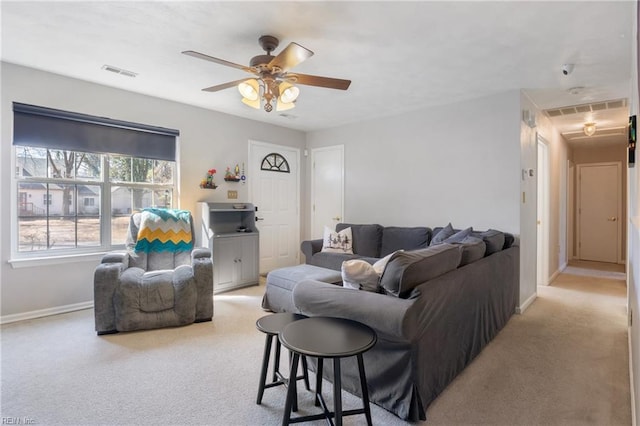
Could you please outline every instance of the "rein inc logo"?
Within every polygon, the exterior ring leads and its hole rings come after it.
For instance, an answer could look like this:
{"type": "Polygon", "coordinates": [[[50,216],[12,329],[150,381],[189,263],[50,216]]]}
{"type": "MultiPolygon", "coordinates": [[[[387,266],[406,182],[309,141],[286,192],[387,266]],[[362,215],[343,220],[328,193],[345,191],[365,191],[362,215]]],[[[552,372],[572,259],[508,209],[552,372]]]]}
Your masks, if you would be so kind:
{"type": "Polygon", "coordinates": [[[24,416],[26,417],[2,417],[0,423],[0,424],[5,425],[33,425],[37,424],[35,420],[35,419],[28,417],[24,416]]]}

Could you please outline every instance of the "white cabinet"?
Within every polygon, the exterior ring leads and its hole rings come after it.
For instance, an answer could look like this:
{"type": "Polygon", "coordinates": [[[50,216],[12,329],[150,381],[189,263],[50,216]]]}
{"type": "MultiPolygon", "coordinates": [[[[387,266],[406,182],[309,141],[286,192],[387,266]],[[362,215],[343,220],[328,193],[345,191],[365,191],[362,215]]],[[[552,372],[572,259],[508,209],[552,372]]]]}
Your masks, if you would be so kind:
{"type": "Polygon", "coordinates": [[[222,291],[248,285],[258,284],[258,234],[253,235],[225,236],[213,239],[214,285],[214,291],[222,291]]]}
{"type": "Polygon", "coordinates": [[[226,291],[259,283],[259,235],[255,225],[255,209],[253,205],[242,203],[244,207],[234,203],[208,203],[200,202],[198,216],[199,228],[197,233],[199,238],[198,244],[212,249],[214,274],[213,279],[214,293],[226,291]]]}

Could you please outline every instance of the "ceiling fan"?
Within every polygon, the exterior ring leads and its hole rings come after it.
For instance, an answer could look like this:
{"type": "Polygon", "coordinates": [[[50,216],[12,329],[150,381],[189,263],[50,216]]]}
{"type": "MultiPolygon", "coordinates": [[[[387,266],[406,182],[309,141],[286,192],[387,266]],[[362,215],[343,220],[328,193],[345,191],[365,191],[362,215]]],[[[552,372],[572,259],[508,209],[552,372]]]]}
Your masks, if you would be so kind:
{"type": "Polygon", "coordinates": [[[254,108],[259,109],[262,102],[267,112],[272,112],[275,102],[276,110],[281,111],[287,110],[295,107],[295,102],[299,94],[299,90],[296,84],[343,90],[347,90],[351,82],[347,80],[290,72],[291,69],[313,55],[312,51],[296,43],[292,42],[275,57],[271,53],[278,47],[279,41],[275,36],[264,35],[259,38],[259,44],[266,53],[252,57],[249,67],[190,50],[182,52],[183,54],[242,70],[254,75],[255,78],[237,80],[202,89],[203,91],[214,92],[237,86],[243,97],[242,102],[254,108]]]}

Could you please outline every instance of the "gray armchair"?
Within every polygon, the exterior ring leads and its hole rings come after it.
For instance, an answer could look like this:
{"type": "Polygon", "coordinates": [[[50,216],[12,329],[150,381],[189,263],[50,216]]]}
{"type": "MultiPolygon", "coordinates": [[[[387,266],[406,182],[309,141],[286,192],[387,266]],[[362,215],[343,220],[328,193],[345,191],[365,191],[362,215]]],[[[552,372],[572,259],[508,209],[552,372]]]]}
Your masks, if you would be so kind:
{"type": "Polygon", "coordinates": [[[94,287],[95,329],[98,335],[127,331],[186,325],[195,322],[211,321],[213,314],[213,273],[211,253],[209,249],[193,247],[193,221],[190,212],[162,209],[146,209],[131,216],[127,238],[127,252],[113,252],[105,255],[95,270],[94,287]],[[181,216],[183,229],[177,233],[171,228],[178,221],[170,219],[177,211],[181,216]]]}

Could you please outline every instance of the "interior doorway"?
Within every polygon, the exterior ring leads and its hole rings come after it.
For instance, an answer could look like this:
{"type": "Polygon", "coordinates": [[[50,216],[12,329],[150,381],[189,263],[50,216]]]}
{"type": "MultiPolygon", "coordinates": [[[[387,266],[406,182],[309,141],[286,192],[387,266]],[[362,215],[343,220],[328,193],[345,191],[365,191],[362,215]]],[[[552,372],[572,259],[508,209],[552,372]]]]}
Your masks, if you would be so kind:
{"type": "Polygon", "coordinates": [[[608,163],[598,163],[578,164],[577,169],[578,178],[577,187],[577,257],[581,260],[614,263],[618,263],[621,258],[621,218],[622,214],[621,165],[618,161],[608,163]]]}
{"type": "Polygon", "coordinates": [[[325,225],[333,229],[338,222],[344,222],[344,145],[338,145],[313,149],[311,151],[311,239],[322,238],[325,225]]]}
{"type": "Polygon", "coordinates": [[[549,211],[550,205],[549,201],[550,185],[550,178],[549,153],[548,144],[545,139],[538,135],[537,140],[537,243],[537,266],[536,279],[537,285],[549,285],[549,211]]]}

